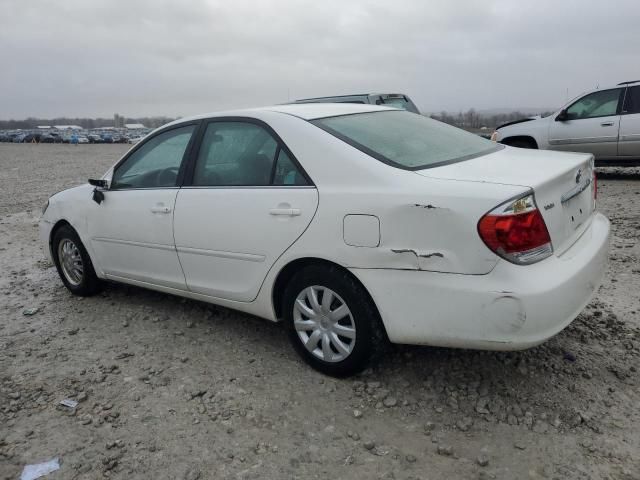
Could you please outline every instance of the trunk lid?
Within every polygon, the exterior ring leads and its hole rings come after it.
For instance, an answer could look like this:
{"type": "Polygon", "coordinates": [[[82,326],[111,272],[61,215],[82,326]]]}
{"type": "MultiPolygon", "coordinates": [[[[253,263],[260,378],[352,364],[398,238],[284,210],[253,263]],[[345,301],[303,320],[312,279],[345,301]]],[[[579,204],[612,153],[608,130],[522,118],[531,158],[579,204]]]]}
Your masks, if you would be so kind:
{"type": "Polygon", "coordinates": [[[518,186],[523,186],[523,192],[527,189],[533,189],[537,205],[544,219],[551,238],[555,254],[560,255],[573,244],[587,227],[595,209],[595,202],[593,196],[593,156],[589,154],[532,150],[507,147],[497,152],[469,160],[415,172],[426,177],[518,186]]]}

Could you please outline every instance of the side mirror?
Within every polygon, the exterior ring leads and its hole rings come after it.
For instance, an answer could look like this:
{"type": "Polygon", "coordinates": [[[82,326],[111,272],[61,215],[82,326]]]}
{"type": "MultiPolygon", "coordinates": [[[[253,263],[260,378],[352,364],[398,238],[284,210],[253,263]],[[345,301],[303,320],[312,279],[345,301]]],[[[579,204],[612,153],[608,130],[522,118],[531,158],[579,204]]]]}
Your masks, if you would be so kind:
{"type": "Polygon", "coordinates": [[[97,187],[97,188],[108,189],[109,185],[107,180],[99,179],[89,179],[88,181],[90,185],[97,187]]]}
{"type": "Polygon", "coordinates": [[[562,109],[559,114],[556,116],[555,121],[558,121],[563,122],[569,120],[569,116],[566,109],[562,109]]]}
{"type": "Polygon", "coordinates": [[[103,191],[109,188],[109,184],[108,180],[100,179],[88,179],[89,184],[95,187],[93,191],[92,198],[99,206],[103,202],[105,197],[103,191]]]}

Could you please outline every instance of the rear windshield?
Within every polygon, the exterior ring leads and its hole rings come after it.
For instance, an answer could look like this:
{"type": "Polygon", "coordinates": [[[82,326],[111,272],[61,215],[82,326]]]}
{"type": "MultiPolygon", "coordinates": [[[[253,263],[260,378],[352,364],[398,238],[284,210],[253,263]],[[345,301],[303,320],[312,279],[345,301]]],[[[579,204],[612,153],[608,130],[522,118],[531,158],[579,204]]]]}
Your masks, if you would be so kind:
{"type": "Polygon", "coordinates": [[[503,147],[479,136],[420,115],[403,111],[381,111],[322,118],[310,122],[373,157],[385,163],[404,169],[416,170],[469,159],[495,151],[503,147]]]}

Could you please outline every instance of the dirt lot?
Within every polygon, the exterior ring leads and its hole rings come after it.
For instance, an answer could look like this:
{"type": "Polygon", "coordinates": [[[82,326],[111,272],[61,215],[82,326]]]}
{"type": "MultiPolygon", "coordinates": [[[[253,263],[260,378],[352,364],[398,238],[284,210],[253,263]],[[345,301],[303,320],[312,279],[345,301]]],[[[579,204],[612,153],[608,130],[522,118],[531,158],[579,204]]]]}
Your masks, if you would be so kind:
{"type": "Polygon", "coordinates": [[[90,299],[74,298],[66,291],[51,264],[45,261],[37,241],[37,223],[41,208],[50,194],[103,173],[127,148],[119,145],[0,145],[0,440],[0,478],[17,479],[23,466],[59,456],[62,467],[47,479],[214,479],[358,478],[412,479],[471,478],[640,479],[640,170],[601,170],[599,206],[613,221],[609,274],[593,302],[567,330],[540,347],[520,353],[497,353],[400,346],[360,377],[344,380],[329,379],[307,368],[294,354],[279,326],[235,312],[132,287],[109,285],[102,294],[90,299]],[[57,404],[67,397],[81,402],[75,410],[57,404]],[[25,315],[26,309],[39,309],[34,315],[25,315]]]}

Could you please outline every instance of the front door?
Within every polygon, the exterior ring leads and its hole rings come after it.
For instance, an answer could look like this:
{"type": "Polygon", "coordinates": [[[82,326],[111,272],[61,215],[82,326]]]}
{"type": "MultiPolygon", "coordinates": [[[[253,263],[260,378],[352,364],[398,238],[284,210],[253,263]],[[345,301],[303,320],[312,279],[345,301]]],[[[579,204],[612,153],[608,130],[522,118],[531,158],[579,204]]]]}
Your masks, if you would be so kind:
{"type": "Polygon", "coordinates": [[[626,94],[620,122],[620,137],[618,149],[619,156],[640,158],[640,86],[628,87],[626,94]]]}
{"type": "Polygon", "coordinates": [[[109,190],[105,191],[102,203],[96,205],[88,220],[88,229],[98,265],[107,276],[119,280],[130,280],[182,290],[186,289],[185,279],[176,252],[173,237],[173,212],[178,191],[178,180],[182,162],[186,158],[197,124],[183,126],[165,131],[144,141],[114,169],[109,190]]]}
{"type": "Polygon", "coordinates": [[[288,249],[306,229],[314,215],[318,204],[317,191],[288,149],[266,125],[250,120],[221,120],[208,123],[193,165],[190,186],[184,185],[178,195],[175,208],[174,231],[177,252],[186,277],[187,285],[192,292],[224,299],[247,302],[255,299],[269,270],[278,257],[288,249]]]}
{"type": "Polygon", "coordinates": [[[552,149],[557,150],[581,152],[594,154],[597,159],[606,158],[612,158],[617,156],[618,133],[620,124],[619,107],[624,89],[620,88],[598,91],[587,95],[578,100],[566,109],[567,119],[563,121],[558,120],[550,122],[549,143],[552,149]]]}

